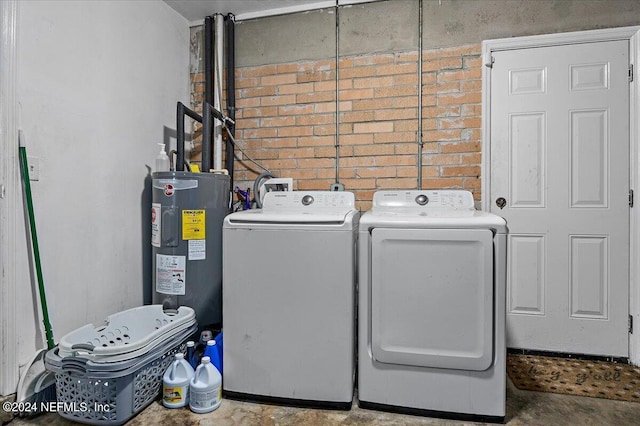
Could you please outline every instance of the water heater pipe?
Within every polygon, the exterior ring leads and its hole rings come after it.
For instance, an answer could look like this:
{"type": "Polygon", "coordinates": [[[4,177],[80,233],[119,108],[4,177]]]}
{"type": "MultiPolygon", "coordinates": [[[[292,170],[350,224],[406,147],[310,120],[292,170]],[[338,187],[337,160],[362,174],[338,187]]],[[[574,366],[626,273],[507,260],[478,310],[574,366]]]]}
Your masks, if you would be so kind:
{"type": "MultiPolygon", "coordinates": [[[[184,120],[186,115],[203,124],[203,117],[187,107],[181,102],[177,102],[177,123],[176,127],[177,133],[177,150],[175,170],[178,171],[184,171],[185,159],[185,143],[184,120]]],[[[210,156],[209,146],[203,143],[203,150],[202,155],[204,160],[206,154],[210,156]],[[206,147],[206,153],[204,152],[206,147]]]]}
{"type": "MultiPolygon", "coordinates": [[[[213,107],[218,111],[222,111],[221,105],[222,89],[223,57],[223,40],[224,18],[222,14],[215,14],[215,47],[214,62],[215,68],[214,77],[215,81],[214,88],[214,100],[213,107]]],[[[214,169],[218,170],[222,169],[222,122],[215,118],[213,131],[214,147],[214,169]]]]}
{"type": "MultiPolygon", "coordinates": [[[[234,14],[229,14],[225,17],[226,39],[226,66],[227,70],[226,91],[226,99],[228,118],[235,121],[235,114],[236,110],[235,101],[235,18],[234,14]]],[[[225,168],[227,169],[230,177],[230,188],[233,188],[234,162],[235,156],[234,149],[234,145],[231,137],[228,137],[226,143],[225,168]]],[[[235,124],[226,123],[227,130],[232,137],[235,136],[235,124]]]]}

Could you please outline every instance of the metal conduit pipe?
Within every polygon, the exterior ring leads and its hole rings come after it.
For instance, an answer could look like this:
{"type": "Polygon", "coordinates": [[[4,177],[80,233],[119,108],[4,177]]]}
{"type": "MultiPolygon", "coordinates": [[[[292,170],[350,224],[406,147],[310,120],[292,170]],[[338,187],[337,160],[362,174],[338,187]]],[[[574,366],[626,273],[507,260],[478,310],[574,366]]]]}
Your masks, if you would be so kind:
{"type": "Polygon", "coordinates": [[[336,40],[335,74],[336,99],[336,103],[335,107],[336,111],[335,120],[336,124],[335,133],[335,147],[336,151],[335,168],[335,183],[339,185],[339,174],[340,152],[339,106],[339,37],[340,33],[339,10],[339,0],[336,0],[335,12],[336,26],[335,34],[336,40]]]}
{"type": "MultiPolygon", "coordinates": [[[[229,14],[225,17],[226,29],[226,49],[227,55],[226,59],[227,73],[227,83],[226,87],[227,91],[227,113],[229,118],[235,121],[236,104],[235,97],[235,15],[229,14]]],[[[225,167],[228,171],[230,178],[230,189],[234,188],[233,182],[234,168],[234,146],[231,136],[226,140],[226,150],[225,167]]],[[[232,137],[235,137],[235,124],[226,123],[227,129],[232,137]]]]}
{"type": "Polygon", "coordinates": [[[423,148],[422,131],[423,127],[422,118],[422,102],[423,96],[422,92],[423,86],[423,10],[423,0],[419,0],[419,34],[418,77],[418,129],[417,133],[418,151],[418,176],[417,189],[422,190],[422,179],[423,157],[423,148]]]}
{"type": "MultiPolygon", "coordinates": [[[[176,127],[177,131],[177,147],[176,164],[175,171],[184,171],[185,157],[185,142],[184,119],[186,115],[203,124],[203,117],[198,114],[194,111],[187,107],[181,102],[177,102],[177,123],[176,127]]],[[[203,144],[203,158],[205,158],[205,148],[206,144],[203,144]]],[[[209,150],[207,147],[207,155],[210,155],[209,150]]]]}

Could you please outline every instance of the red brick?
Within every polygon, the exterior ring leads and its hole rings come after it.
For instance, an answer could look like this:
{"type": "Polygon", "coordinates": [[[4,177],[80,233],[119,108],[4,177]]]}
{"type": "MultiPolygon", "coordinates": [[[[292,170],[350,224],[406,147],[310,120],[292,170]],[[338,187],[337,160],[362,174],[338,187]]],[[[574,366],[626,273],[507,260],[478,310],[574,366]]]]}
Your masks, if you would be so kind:
{"type": "Polygon", "coordinates": [[[438,189],[459,189],[463,187],[463,178],[432,178],[428,177],[427,179],[423,179],[423,188],[438,189]]]}
{"type": "Polygon", "coordinates": [[[284,116],[282,117],[276,117],[262,118],[261,123],[262,127],[272,127],[291,126],[295,125],[296,121],[294,117],[290,116],[284,116]]]}
{"type": "Polygon", "coordinates": [[[277,87],[277,93],[280,95],[292,94],[303,93],[307,93],[313,91],[314,83],[300,83],[298,84],[287,84],[281,85],[277,87]]]}
{"type": "Polygon", "coordinates": [[[374,167],[374,157],[341,157],[340,162],[341,167],[374,167]]]}
{"type": "Polygon", "coordinates": [[[303,169],[308,168],[326,168],[334,166],[334,160],[327,158],[321,158],[317,159],[298,159],[297,162],[298,167],[303,169]]]}
{"type": "Polygon", "coordinates": [[[480,166],[443,166],[441,170],[441,175],[444,177],[469,176],[480,176],[480,166]]]}
{"type": "Polygon", "coordinates": [[[418,121],[416,120],[400,120],[395,122],[394,130],[397,132],[406,132],[410,131],[417,132],[418,128],[418,121]]]}
{"type": "Polygon", "coordinates": [[[356,67],[367,65],[373,65],[391,63],[394,61],[393,55],[373,55],[371,56],[367,56],[355,57],[353,60],[353,66],[356,67]]]}
{"type": "Polygon", "coordinates": [[[352,112],[348,112],[340,113],[340,122],[364,122],[373,121],[374,117],[374,111],[354,111],[352,112]]]}
{"type": "Polygon", "coordinates": [[[361,78],[353,79],[353,89],[371,88],[390,87],[394,85],[394,76],[386,76],[384,77],[361,78]]]}
{"type": "Polygon", "coordinates": [[[459,154],[431,154],[423,156],[425,166],[426,165],[459,165],[461,161],[459,154]]]}
{"type": "Polygon", "coordinates": [[[318,92],[316,93],[302,93],[296,95],[296,102],[299,104],[314,103],[325,102],[335,100],[335,92],[318,92]]]}
{"type": "Polygon", "coordinates": [[[335,114],[312,114],[310,115],[296,116],[295,121],[296,125],[303,126],[309,125],[326,124],[335,123],[335,114]]]}
{"type": "Polygon", "coordinates": [[[340,80],[345,79],[357,78],[366,77],[370,77],[375,75],[375,67],[356,67],[358,68],[344,69],[340,69],[339,76],[340,80]]]}
{"type": "Polygon", "coordinates": [[[296,98],[295,95],[281,95],[283,96],[262,97],[260,103],[261,105],[266,106],[271,106],[286,105],[295,103],[296,98]]]}
{"type": "Polygon", "coordinates": [[[412,142],[416,141],[417,135],[416,131],[398,131],[396,128],[395,131],[390,133],[382,133],[374,134],[374,143],[401,143],[412,142]]]}
{"type": "Polygon", "coordinates": [[[267,65],[263,66],[250,68],[245,68],[241,70],[242,74],[241,74],[243,78],[252,77],[258,77],[268,75],[272,75],[276,74],[277,69],[275,65],[267,65]]]}
{"type": "Polygon", "coordinates": [[[340,145],[353,145],[372,144],[374,135],[369,133],[365,134],[354,134],[350,135],[340,134],[340,145]]]}
{"type": "Polygon", "coordinates": [[[320,81],[335,80],[335,71],[313,71],[315,72],[297,74],[297,83],[315,82],[320,81]]]}
{"type": "Polygon", "coordinates": [[[329,179],[319,179],[319,175],[318,178],[313,180],[307,179],[299,180],[297,190],[306,190],[310,191],[317,190],[328,190],[333,182],[333,180],[329,179]]]}
{"type": "Polygon", "coordinates": [[[368,123],[354,123],[354,133],[374,133],[391,132],[394,130],[394,126],[393,122],[372,122],[368,123]]]}
{"type": "Polygon", "coordinates": [[[295,183],[296,181],[299,186],[304,179],[315,179],[317,175],[315,169],[291,169],[293,170],[288,170],[284,173],[288,177],[293,178],[295,183]]]}
{"type": "Polygon", "coordinates": [[[448,70],[455,69],[462,69],[462,57],[452,57],[454,58],[449,58],[423,61],[423,72],[434,71],[448,70]]]}
{"type": "Polygon", "coordinates": [[[429,130],[423,132],[423,140],[427,142],[430,141],[445,141],[460,140],[460,130],[456,129],[454,130],[429,130]]]}
{"type": "Polygon", "coordinates": [[[293,84],[297,83],[297,74],[277,74],[275,75],[263,76],[260,80],[261,85],[266,86],[282,85],[289,84],[293,84]]]}
{"type": "Polygon", "coordinates": [[[380,189],[405,189],[416,188],[417,184],[417,180],[410,178],[397,178],[391,179],[386,178],[382,179],[376,179],[376,187],[380,189]]]}
{"type": "Polygon", "coordinates": [[[376,69],[376,75],[380,76],[383,75],[413,74],[417,73],[417,63],[401,63],[397,64],[394,64],[379,66],[376,69]]]}
{"type": "Polygon", "coordinates": [[[314,109],[314,105],[288,105],[286,106],[282,106],[278,108],[278,115],[298,115],[309,114],[313,113],[314,109]]]}
{"type": "Polygon", "coordinates": [[[383,88],[375,89],[374,94],[376,98],[392,97],[409,96],[416,95],[416,88],[411,86],[395,86],[397,87],[383,88]]]}
{"type": "Polygon", "coordinates": [[[469,45],[457,46],[453,47],[443,48],[438,49],[438,54],[440,58],[448,57],[452,57],[468,55],[477,55],[481,53],[481,44],[471,44],[469,45]]]}
{"type": "MultiPolygon", "coordinates": [[[[259,108],[245,108],[238,111],[242,113],[242,118],[261,117],[272,117],[277,115],[277,107],[261,107],[259,108]]],[[[239,125],[240,121],[236,124],[239,125]]]]}
{"type": "Polygon", "coordinates": [[[322,146],[335,145],[335,138],[332,136],[311,136],[307,137],[300,137],[298,140],[298,146],[322,146]]]}
{"type": "Polygon", "coordinates": [[[340,91],[339,96],[339,100],[349,100],[368,99],[373,97],[374,90],[370,88],[365,89],[353,89],[340,91]]]}
{"type": "MultiPolygon", "coordinates": [[[[297,144],[297,139],[293,137],[289,138],[285,138],[265,139],[262,142],[264,148],[276,148],[295,147],[297,144]]],[[[281,152],[284,150],[278,150],[281,152]]]]}
{"type": "MultiPolygon", "coordinates": [[[[278,158],[311,158],[315,157],[315,153],[313,148],[286,148],[278,150],[278,158]]],[[[294,140],[294,147],[295,145],[295,138],[294,140]]]]}
{"type": "Polygon", "coordinates": [[[293,127],[283,127],[277,128],[279,138],[280,137],[284,137],[305,136],[310,136],[313,134],[313,130],[311,126],[295,126],[293,127]]]}
{"type": "Polygon", "coordinates": [[[467,128],[479,128],[481,125],[481,117],[469,117],[465,118],[457,117],[455,118],[439,118],[439,128],[442,129],[467,128]]]}
{"type": "Polygon", "coordinates": [[[417,118],[417,113],[416,109],[384,109],[380,110],[375,110],[375,121],[398,120],[407,120],[417,118]]]}
{"type": "Polygon", "coordinates": [[[477,152],[479,153],[463,154],[461,157],[461,163],[464,164],[480,164],[481,162],[482,157],[481,153],[477,152]]]}
{"type": "Polygon", "coordinates": [[[456,152],[475,152],[480,151],[481,147],[480,142],[457,142],[453,143],[444,143],[440,144],[441,152],[445,153],[456,152]]]}
{"type": "MultiPolygon", "coordinates": [[[[411,85],[416,86],[418,85],[418,76],[415,74],[405,74],[401,75],[398,75],[394,76],[394,84],[399,85],[411,85]]],[[[417,87],[416,88],[416,93],[417,91],[417,87]]]]}
{"type": "MultiPolygon", "coordinates": [[[[394,105],[394,99],[390,98],[386,98],[382,99],[370,99],[352,100],[353,110],[375,110],[385,108],[392,108],[394,105]]],[[[417,106],[417,96],[415,104],[417,106]]],[[[409,98],[401,98],[404,99],[411,99],[409,98]]]]}
{"type": "Polygon", "coordinates": [[[376,188],[376,180],[372,178],[358,178],[354,179],[341,179],[341,183],[347,188],[351,190],[354,189],[372,189],[376,188]]]}
{"type": "Polygon", "coordinates": [[[396,167],[369,167],[365,168],[356,168],[356,176],[359,178],[365,178],[392,177],[396,176],[396,167]]]}
{"type": "Polygon", "coordinates": [[[362,145],[354,146],[354,156],[371,156],[390,155],[394,154],[394,146],[391,144],[380,144],[376,145],[362,145]]]}
{"type": "Polygon", "coordinates": [[[446,94],[438,95],[437,100],[439,105],[463,104],[478,103],[482,101],[481,93],[462,93],[456,94],[446,94]]]}
{"type": "Polygon", "coordinates": [[[383,166],[388,165],[403,166],[414,165],[416,164],[416,160],[415,156],[411,155],[393,155],[395,156],[377,157],[376,160],[376,166],[383,166]]]}

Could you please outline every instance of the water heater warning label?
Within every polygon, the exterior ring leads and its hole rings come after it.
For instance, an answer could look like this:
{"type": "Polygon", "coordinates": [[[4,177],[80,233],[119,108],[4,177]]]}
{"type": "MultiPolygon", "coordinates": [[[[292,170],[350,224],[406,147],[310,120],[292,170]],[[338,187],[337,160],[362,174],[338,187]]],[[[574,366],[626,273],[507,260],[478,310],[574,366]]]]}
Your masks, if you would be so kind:
{"type": "Polygon", "coordinates": [[[158,293],[174,295],[185,295],[185,284],[186,280],[185,261],[185,256],[177,256],[156,254],[156,290],[158,293]]]}
{"type": "Polygon", "coordinates": [[[206,226],[205,215],[205,210],[182,210],[182,240],[198,240],[206,238],[205,231],[206,226]]]}
{"type": "Polygon", "coordinates": [[[151,242],[153,246],[157,247],[161,247],[161,203],[153,203],[151,209],[151,242]]]}

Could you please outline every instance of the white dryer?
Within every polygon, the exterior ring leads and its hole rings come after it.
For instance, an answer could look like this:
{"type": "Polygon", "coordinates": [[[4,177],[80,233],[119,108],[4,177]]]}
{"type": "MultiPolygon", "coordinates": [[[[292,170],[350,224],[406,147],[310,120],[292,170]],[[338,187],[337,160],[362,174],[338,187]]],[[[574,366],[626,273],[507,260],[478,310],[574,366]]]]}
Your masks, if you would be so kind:
{"type": "Polygon", "coordinates": [[[379,191],[374,194],[372,210],[361,216],[359,235],[358,399],[361,407],[439,417],[503,422],[505,414],[506,382],[505,312],[506,262],[506,222],[498,216],[475,210],[471,192],[458,190],[428,191],[379,191]]]}
{"type": "Polygon", "coordinates": [[[291,192],[267,192],[262,209],[233,213],[225,218],[223,230],[223,303],[224,355],[223,388],[227,397],[298,405],[307,405],[349,409],[353,398],[355,365],[355,335],[356,247],[359,212],[355,207],[354,194],[349,192],[295,191],[291,192]]]}

